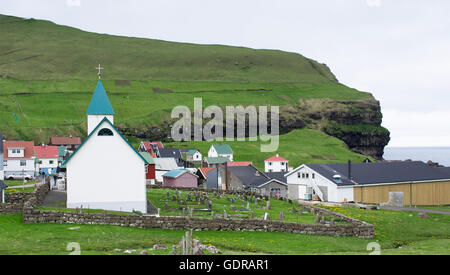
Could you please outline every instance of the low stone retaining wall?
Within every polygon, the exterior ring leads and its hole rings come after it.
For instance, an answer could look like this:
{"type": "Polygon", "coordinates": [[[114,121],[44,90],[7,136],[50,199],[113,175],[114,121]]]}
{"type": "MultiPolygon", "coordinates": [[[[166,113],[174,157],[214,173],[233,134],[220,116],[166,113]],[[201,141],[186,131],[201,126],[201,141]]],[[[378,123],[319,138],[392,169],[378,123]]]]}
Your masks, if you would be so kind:
{"type": "Polygon", "coordinates": [[[33,192],[29,193],[9,193],[5,195],[5,204],[0,203],[0,214],[13,214],[22,213],[26,209],[31,209],[38,205],[42,203],[50,189],[50,183],[48,179],[44,184],[38,186],[33,192]]]}
{"type": "Polygon", "coordinates": [[[207,192],[225,194],[240,194],[249,196],[253,196],[261,198],[265,197],[267,197],[263,195],[258,193],[248,191],[238,190],[223,190],[213,189],[195,188],[179,187],[175,187],[156,185],[147,185],[147,188],[152,189],[167,189],[174,190],[198,192],[207,192]]]}
{"type": "Polygon", "coordinates": [[[261,220],[215,218],[215,219],[183,217],[165,217],[107,214],[93,214],[57,211],[43,211],[28,209],[23,212],[23,223],[65,223],[128,226],[142,228],[153,228],[182,230],[191,229],[195,230],[226,231],[249,231],[282,232],[304,234],[339,236],[356,236],[362,238],[373,238],[374,234],[374,230],[373,225],[361,222],[348,225],[308,224],[288,223],[279,221],[261,220]]]}

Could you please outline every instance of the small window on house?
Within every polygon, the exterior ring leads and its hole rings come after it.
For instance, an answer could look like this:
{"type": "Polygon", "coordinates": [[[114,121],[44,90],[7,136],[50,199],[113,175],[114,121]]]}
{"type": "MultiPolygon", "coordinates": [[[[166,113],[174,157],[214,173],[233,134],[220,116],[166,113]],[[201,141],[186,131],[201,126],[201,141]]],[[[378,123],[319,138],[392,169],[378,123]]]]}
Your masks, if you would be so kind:
{"type": "Polygon", "coordinates": [[[98,133],[98,136],[113,136],[113,134],[112,130],[107,128],[105,128],[101,129],[98,133]]]}
{"type": "Polygon", "coordinates": [[[7,160],[4,160],[3,162],[3,166],[7,166],[7,160]]]}
{"type": "Polygon", "coordinates": [[[39,162],[39,163],[41,166],[43,162],[42,161],[41,159],[39,162]]]}
{"type": "Polygon", "coordinates": [[[306,173],[306,177],[308,180],[309,176],[309,173],[306,173]]]}
{"type": "Polygon", "coordinates": [[[284,166],[285,165],[284,162],[281,162],[281,165],[284,166]]]}
{"type": "Polygon", "coordinates": [[[26,161],[22,160],[20,162],[20,166],[26,166],[26,161]]]}
{"type": "Polygon", "coordinates": [[[301,173],[299,171],[297,174],[298,178],[301,178],[301,173]]]}
{"type": "Polygon", "coordinates": [[[305,173],[302,173],[302,178],[305,178],[305,173]]]}
{"type": "Polygon", "coordinates": [[[54,164],[54,162],[55,161],[51,160],[50,159],[49,164],[54,164]]]}
{"type": "Polygon", "coordinates": [[[147,175],[148,171],[148,165],[146,165],[145,168],[145,172],[147,175]]]}
{"type": "Polygon", "coordinates": [[[315,174],[313,172],[312,174],[312,179],[316,178],[315,177],[315,174]]]}
{"type": "Polygon", "coordinates": [[[269,162],[269,166],[272,166],[272,162],[269,162]]]}

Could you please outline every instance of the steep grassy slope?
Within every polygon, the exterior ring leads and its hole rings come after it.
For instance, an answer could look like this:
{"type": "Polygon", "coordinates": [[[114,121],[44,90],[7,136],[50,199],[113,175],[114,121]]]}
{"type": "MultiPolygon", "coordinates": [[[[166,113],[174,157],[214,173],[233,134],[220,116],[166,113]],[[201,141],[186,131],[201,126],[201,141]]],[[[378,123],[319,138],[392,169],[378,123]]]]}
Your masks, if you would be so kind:
{"type": "Polygon", "coordinates": [[[34,140],[38,143],[47,142],[51,135],[76,135],[84,137],[86,132],[86,119],[85,112],[96,84],[97,77],[95,68],[100,62],[104,68],[103,81],[116,112],[115,124],[132,140],[146,139],[170,141],[171,110],[178,105],[185,105],[192,108],[195,96],[203,98],[203,107],[214,105],[222,107],[229,105],[281,105],[281,130],[283,134],[299,128],[308,128],[338,136],[358,152],[379,156],[389,135],[380,127],[381,115],[378,102],[368,93],[361,92],[339,84],[327,66],[297,54],[271,50],[257,50],[246,48],[215,45],[198,45],[91,33],[41,20],[25,19],[0,15],[0,131],[9,139],[23,139],[34,140]],[[352,125],[368,125],[382,134],[374,139],[371,132],[368,137],[358,138],[359,132],[340,131],[339,126],[352,125]],[[330,120],[337,122],[330,129],[330,120]]]}
{"type": "Polygon", "coordinates": [[[26,79],[91,79],[96,76],[93,64],[101,63],[106,69],[105,74],[108,78],[144,80],[153,79],[236,81],[251,82],[336,82],[334,77],[327,67],[297,54],[271,50],[255,50],[246,48],[215,45],[200,45],[106,35],[84,32],[77,29],[57,25],[47,21],[0,16],[0,50],[1,54],[0,71],[15,78],[26,79]]]}

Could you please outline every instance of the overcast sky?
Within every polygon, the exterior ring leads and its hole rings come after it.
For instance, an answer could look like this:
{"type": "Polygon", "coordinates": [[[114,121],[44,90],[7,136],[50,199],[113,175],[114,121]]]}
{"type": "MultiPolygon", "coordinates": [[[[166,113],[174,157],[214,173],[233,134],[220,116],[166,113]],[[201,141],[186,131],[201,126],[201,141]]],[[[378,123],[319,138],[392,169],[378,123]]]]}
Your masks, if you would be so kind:
{"type": "Polygon", "coordinates": [[[450,146],[450,1],[445,0],[220,0],[35,0],[1,0],[0,13],[17,16],[43,19],[93,32],[185,42],[245,46],[253,48],[278,49],[299,53],[328,65],[341,82],[351,87],[370,92],[380,101],[384,116],[383,125],[391,131],[391,141],[389,146],[450,146]]]}

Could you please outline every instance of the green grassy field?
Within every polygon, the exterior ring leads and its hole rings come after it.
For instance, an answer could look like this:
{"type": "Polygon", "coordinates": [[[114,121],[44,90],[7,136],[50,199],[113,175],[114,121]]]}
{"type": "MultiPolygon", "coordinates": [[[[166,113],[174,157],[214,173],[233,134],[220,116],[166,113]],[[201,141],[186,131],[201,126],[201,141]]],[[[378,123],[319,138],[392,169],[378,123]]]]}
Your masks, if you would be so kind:
{"type": "Polygon", "coordinates": [[[244,142],[240,141],[226,142],[196,142],[198,141],[166,143],[166,147],[185,148],[194,148],[199,150],[206,157],[212,143],[222,143],[230,145],[234,153],[234,161],[252,161],[255,166],[264,170],[264,160],[278,153],[281,156],[289,160],[289,165],[295,167],[305,163],[311,164],[316,163],[341,163],[351,159],[354,162],[361,162],[367,157],[362,155],[349,151],[345,143],[338,139],[327,135],[317,130],[303,129],[298,129],[284,135],[280,135],[279,148],[277,152],[260,152],[260,145],[267,143],[260,141],[248,141],[244,142]]]}
{"type": "MultiPolygon", "coordinates": [[[[301,216],[297,213],[292,212],[294,205],[287,202],[278,200],[270,197],[271,210],[263,209],[262,206],[266,206],[266,200],[260,201],[260,204],[254,203],[249,203],[250,210],[245,209],[247,204],[241,205],[241,200],[232,195],[226,195],[221,198],[216,197],[211,193],[207,194],[212,202],[212,210],[215,216],[218,214],[223,215],[225,210],[228,215],[234,218],[248,219],[251,215],[249,211],[253,212],[255,218],[260,218],[267,212],[271,220],[280,220],[280,213],[284,212],[284,222],[315,224],[315,216],[305,210],[301,212],[304,214],[301,216]],[[235,199],[235,204],[230,200],[235,199]]],[[[188,216],[187,211],[183,214],[182,208],[205,209],[209,207],[205,204],[201,204],[194,201],[192,195],[190,201],[185,205],[180,205],[175,201],[172,200],[172,196],[177,194],[175,190],[163,189],[150,189],[147,193],[147,197],[156,208],[161,208],[161,216],[188,216]],[[165,204],[170,208],[165,210],[165,204]]],[[[194,211],[194,216],[202,218],[212,218],[210,211],[194,211]]],[[[189,192],[180,191],[180,200],[186,200],[189,192]]],[[[335,224],[347,224],[339,221],[335,224]]],[[[296,205],[296,212],[301,209],[296,205]]],[[[326,220],[329,221],[331,217],[326,217],[326,220]]]]}
{"type": "MultiPolygon", "coordinates": [[[[380,210],[372,211],[353,208],[341,207],[333,210],[364,221],[374,224],[376,237],[372,240],[353,237],[342,237],[320,236],[270,232],[195,231],[193,236],[205,244],[214,244],[226,254],[370,254],[366,246],[372,242],[378,242],[381,247],[381,254],[450,254],[450,215],[429,214],[429,219],[418,218],[416,212],[380,210]]],[[[2,230],[0,237],[0,254],[69,254],[66,250],[67,244],[71,242],[76,242],[80,243],[82,254],[123,254],[123,252],[115,252],[116,247],[122,250],[131,249],[141,250],[150,248],[155,244],[165,244],[169,249],[161,251],[153,251],[149,253],[169,254],[171,245],[180,241],[185,231],[134,228],[115,226],[63,224],[22,224],[20,215],[0,215],[0,226],[2,230]],[[80,226],[78,230],[68,229],[80,226]]]]}

